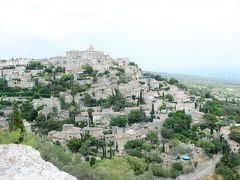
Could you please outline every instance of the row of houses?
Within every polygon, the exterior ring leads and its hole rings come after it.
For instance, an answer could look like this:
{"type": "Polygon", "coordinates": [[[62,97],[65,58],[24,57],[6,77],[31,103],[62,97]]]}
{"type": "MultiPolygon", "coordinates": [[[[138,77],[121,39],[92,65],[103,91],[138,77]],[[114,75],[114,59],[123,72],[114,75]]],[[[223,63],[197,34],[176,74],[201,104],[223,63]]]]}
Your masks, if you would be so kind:
{"type": "Polygon", "coordinates": [[[75,128],[73,124],[64,124],[63,126],[63,130],[61,131],[51,131],[48,133],[48,137],[54,142],[60,142],[65,148],[67,145],[67,143],[70,139],[75,138],[80,139],[85,136],[84,135],[88,134],[95,138],[100,139],[105,139],[106,142],[113,142],[114,144],[118,143],[120,149],[123,149],[125,143],[130,140],[146,138],[147,135],[149,131],[158,131],[160,121],[154,121],[156,122],[149,123],[135,124],[130,127],[123,128],[117,127],[113,127],[111,128],[112,134],[104,134],[105,129],[103,128],[91,127],[86,127],[82,128],[76,127],[75,128]]]}

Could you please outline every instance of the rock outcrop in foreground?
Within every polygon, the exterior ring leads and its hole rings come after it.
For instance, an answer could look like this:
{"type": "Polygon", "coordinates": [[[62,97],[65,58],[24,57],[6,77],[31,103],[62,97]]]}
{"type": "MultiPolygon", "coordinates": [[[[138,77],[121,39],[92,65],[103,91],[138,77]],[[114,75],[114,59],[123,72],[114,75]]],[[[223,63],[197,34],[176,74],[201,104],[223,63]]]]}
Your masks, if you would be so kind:
{"type": "Polygon", "coordinates": [[[29,146],[21,145],[12,144],[8,145],[0,145],[0,180],[4,179],[5,180],[57,180],[77,180],[76,178],[66,173],[61,171],[56,167],[52,164],[43,160],[40,155],[40,153],[36,150],[29,146]]]}

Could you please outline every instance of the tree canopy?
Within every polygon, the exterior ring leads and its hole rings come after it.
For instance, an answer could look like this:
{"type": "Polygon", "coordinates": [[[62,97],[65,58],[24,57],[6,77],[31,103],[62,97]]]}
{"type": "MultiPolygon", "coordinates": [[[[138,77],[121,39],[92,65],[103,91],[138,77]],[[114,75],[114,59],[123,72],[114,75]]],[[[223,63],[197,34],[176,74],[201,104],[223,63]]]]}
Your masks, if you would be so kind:
{"type": "Polygon", "coordinates": [[[21,132],[24,132],[25,130],[25,129],[22,119],[18,106],[18,104],[15,100],[13,103],[13,111],[10,118],[9,125],[9,130],[11,131],[15,131],[19,129],[20,129],[21,132]]]}
{"type": "Polygon", "coordinates": [[[110,126],[126,127],[125,126],[127,125],[128,121],[128,117],[126,116],[120,116],[116,117],[112,117],[110,122],[110,126]]]}

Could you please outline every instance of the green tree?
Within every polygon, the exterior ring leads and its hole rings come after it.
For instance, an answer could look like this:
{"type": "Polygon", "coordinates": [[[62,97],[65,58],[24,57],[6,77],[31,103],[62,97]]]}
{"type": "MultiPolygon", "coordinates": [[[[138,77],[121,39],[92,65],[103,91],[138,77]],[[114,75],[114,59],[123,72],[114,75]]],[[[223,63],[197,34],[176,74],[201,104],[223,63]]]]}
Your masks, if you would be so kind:
{"type": "Polygon", "coordinates": [[[170,78],[169,83],[169,84],[174,85],[178,84],[180,82],[178,80],[174,78],[170,78]]]}
{"type": "Polygon", "coordinates": [[[132,124],[145,121],[146,119],[146,115],[144,111],[140,109],[141,110],[134,110],[130,111],[129,115],[128,113],[128,118],[129,124],[132,124]]]}
{"type": "Polygon", "coordinates": [[[21,116],[21,114],[18,107],[18,104],[15,100],[13,103],[13,111],[10,118],[9,125],[9,129],[10,131],[14,131],[18,129],[22,130],[21,131],[22,134],[25,130],[25,129],[21,116]]]}
{"type": "Polygon", "coordinates": [[[89,119],[90,124],[89,122],[89,124],[93,125],[93,115],[94,109],[91,108],[87,110],[89,119]]]}
{"type": "Polygon", "coordinates": [[[202,108],[202,112],[206,113],[210,113],[215,115],[216,116],[220,116],[224,115],[223,109],[221,103],[218,101],[214,100],[212,101],[208,101],[204,104],[202,108]]]}
{"type": "Polygon", "coordinates": [[[146,140],[150,140],[152,144],[153,143],[157,143],[158,141],[158,134],[156,132],[150,131],[147,135],[146,140]]]}
{"type": "Polygon", "coordinates": [[[213,131],[217,121],[216,115],[209,113],[205,114],[204,115],[204,119],[208,125],[209,125],[211,130],[211,134],[213,134],[213,131]]]}
{"type": "Polygon", "coordinates": [[[93,107],[97,105],[97,100],[93,98],[92,97],[92,96],[87,93],[86,93],[84,97],[84,104],[88,107],[93,107]]]}
{"type": "Polygon", "coordinates": [[[168,116],[169,116],[165,121],[163,124],[163,128],[162,128],[161,132],[165,139],[168,136],[172,137],[173,135],[173,133],[178,133],[182,134],[189,130],[191,125],[192,119],[190,115],[185,114],[185,112],[181,111],[176,111],[178,112],[169,113],[168,116]]]}
{"type": "Polygon", "coordinates": [[[162,144],[163,144],[162,148],[162,152],[165,153],[165,141],[163,139],[162,144]]]}
{"type": "Polygon", "coordinates": [[[99,140],[98,142],[98,146],[102,148],[102,150],[103,156],[101,157],[105,158],[106,156],[106,151],[105,153],[106,149],[106,142],[103,140],[99,140]]]}
{"type": "Polygon", "coordinates": [[[69,118],[74,121],[75,121],[75,119],[76,115],[80,114],[80,107],[78,105],[74,104],[75,105],[70,106],[69,113],[69,118]]]}
{"type": "Polygon", "coordinates": [[[161,129],[161,134],[163,138],[170,139],[172,135],[172,130],[164,127],[161,129]]]}
{"type": "Polygon", "coordinates": [[[27,66],[26,69],[29,70],[36,70],[43,69],[44,66],[39,62],[35,61],[31,61],[27,66]]]}
{"type": "Polygon", "coordinates": [[[145,163],[145,159],[131,156],[129,156],[127,155],[122,157],[126,160],[133,170],[135,174],[135,175],[139,175],[144,173],[147,169],[148,166],[146,162],[145,163]]]}
{"type": "Polygon", "coordinates": [[[151,169],[152,171],[154,176],[168,178],[170,175],[170,173],[168,169],[163,168],[161,164],[153,164],[151,165],[151,169]]]}
{"type": "Polygon", "coordinates": [[[183,167],[182,163],[180,162],[176,162],[172,164],[172,168],[178,170],[178,171],[182,171],[183,167]]]}
{"type": "Polygon", "coordinates": [[[92,66],[88,65],[89,64],[85,64],[80,67],[84,70],[84,73],[88,74],[92,74],[93,73],[93,69],[92,66]]]}
{"type": "Polygon", "coordinates": [[[67,144],[67,147],[73,152],[78,152],[80,147],[81,147],[81,140],[76,138],[73,138],[69,140],[67,144]]]}
{"type": "Polygon", "coordinates": [[[144,90],[140,90],[139,102],[140,104],[144,104],[143,91],[144,90]]]}
{"type": "Polygon", "coordinates": [[[96,158],[95,157],[91,157],[90,161],[89,162],[89,163],[91,167],[95,165],[96,163],[96,158]]]}
{"type": "Polygon", "coordinates": [[[128,121],[128,117],[126,116],[120,116],[116,117],[112,117],[110,122],[110,126],[126,127],[125,126],[127,125],[128,121]]]}
{"type": "Polygon", "coordinates": [[[150,113],[151,117],[151,122],[153,122],[153,120],[155,117],[155,116],[154,103],[153,105],[152,103],[152,108],[150,113]]]}
{"type": "Polygon", "coordinates": [[[111,140],[107,145],[108,145],[109,149],[110,157],[111,160],[113,156],[113,154],[114,152],[112,148],[114,144],[111,140]]]}
{"type": "Polygon", "coordinates": [[[61,84],[63,84],[67,87],[72,87],[73,85],[74,75],[70,73],[67,73],[67,72],[63,74],[62,75],[60,79],[61,80],[61,84]]]}
{"type": "Polygon", "coordinates": [[[125,149],[131,149],[142,148],[145,142],[143,141],[145,140],[139,139],[135,139],[137,140],[132,140],[127,142],[124,146],[125,149]]]}
{"type": "Polygon", "coordinates": [[[20,107],[22,114],[21,113],[22,117],[28,121],[32,121],[35,120],[38,114],[37,110],[35,109],[34,108],[32,103],[28,101],[24,101],[26,102],[23,102],[21,108],[20,107]]]}
{"type": "Polygon", "coordinates": [[[168,94],[164,97],[170,102],[173,102],[174,101],[174,97],[170,94],[168,94]]]}
{"type": "Polygon", "coordinates": [[[8,86],[7,80],[3,78],[0,78],[0,90],[5,90],[8,86]]]}
{"type": "MultiPolygon", "coordinates": [[[[111,180],[130,180],[135,179],[133,170],[126,160],[122,157],[116,157],[108,161],[107,159],[100,162],[95,165],[98,167],[96,167],[95,171],[99,172],[103,172],[104,169],[105,175],[101,177],[102,179],[111,180]]],[[[94,180],[96,178],[95,176],[94,180]]]]}

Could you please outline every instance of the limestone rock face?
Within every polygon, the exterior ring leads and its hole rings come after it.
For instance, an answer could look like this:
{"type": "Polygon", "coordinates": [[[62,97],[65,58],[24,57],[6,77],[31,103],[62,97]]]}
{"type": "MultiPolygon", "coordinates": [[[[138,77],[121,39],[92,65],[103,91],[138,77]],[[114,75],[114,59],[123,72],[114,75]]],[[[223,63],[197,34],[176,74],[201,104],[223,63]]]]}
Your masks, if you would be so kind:
{"type": "Polygon", "coordinates": [[[40,155],[40,153],[36,150],[29,146],[21,145],[11,144],[9,145],[0,145],[0,180],[77,180],[76,178],[66,173],[61,171],[56,167],[52,164],[43,160],[40,155]]]}

